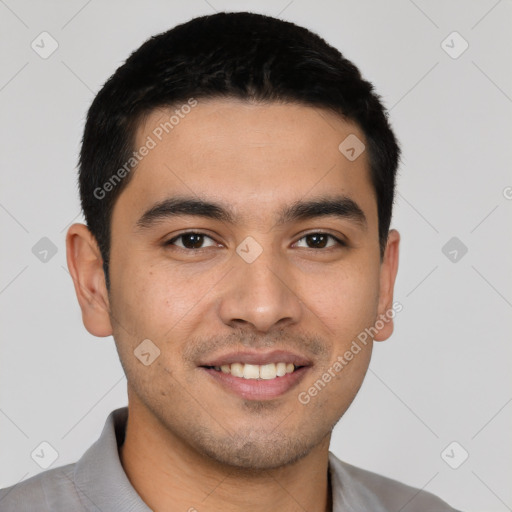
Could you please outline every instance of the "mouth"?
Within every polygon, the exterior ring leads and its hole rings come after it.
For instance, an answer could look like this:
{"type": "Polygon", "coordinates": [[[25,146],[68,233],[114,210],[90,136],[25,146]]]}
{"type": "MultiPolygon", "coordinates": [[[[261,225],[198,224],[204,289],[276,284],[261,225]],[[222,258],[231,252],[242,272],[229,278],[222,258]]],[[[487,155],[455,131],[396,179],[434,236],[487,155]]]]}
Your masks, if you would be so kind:
{"type": "Polygon", "coordinates": [[[268,354],[254,353],[235,353],[220,357],[198,366],[226,390],[240,397],[250,400],[270,400],[281,396],[298,385],[312,366],[311,361],[299,355],[281,351],[276,351],[268,354]]]}
{"type": "Polygon", "coordinates": [[[288,374],[292,373],[301,366],[296,367],[291,363],[280,362],[276,363],[270,363],[262,365],[239,363],[226,364],[219,366],[205,366],[206,369],[212,369],[218,372],[231,375],[235,377],[242,378],[249,380],[271,380],[277,378],[283,377],[288,374]]]}

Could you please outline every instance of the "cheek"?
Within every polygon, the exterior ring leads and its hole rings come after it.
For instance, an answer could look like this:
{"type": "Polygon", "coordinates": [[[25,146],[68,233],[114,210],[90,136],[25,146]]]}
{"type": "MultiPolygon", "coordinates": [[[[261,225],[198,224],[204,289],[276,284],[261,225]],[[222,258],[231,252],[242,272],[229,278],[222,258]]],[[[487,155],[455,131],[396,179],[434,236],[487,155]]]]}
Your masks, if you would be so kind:
{"type": "Polygon", "coordinates": [[[337,339],[346,340],[351,336],[355,335],[373,322],[377,313],[378,303],[378,291],[379,285],[378,274],[368,265],[335,270],[322,276],[305,276],[302,282],[302,294],[308,307],[314,311],[328,329],[337,339]]]}
{"type": "Polygon", "coordinates": [[[172,265],[164,260],[154,264],[145,264],[142,259],[139,263],[132,262],[117,274],[113,287],[116,291],[116,313],[119,319],[132,326],[131,330],[141,336],[165,343],[171,338],[176,338],[177,333],[182,334],[198,315],[204,315],[204,309],[210,301],[210,296],[215,293],[215,286],[222,276],[222,269],[215,269],[199,271],[187,265],[172,265]]]}

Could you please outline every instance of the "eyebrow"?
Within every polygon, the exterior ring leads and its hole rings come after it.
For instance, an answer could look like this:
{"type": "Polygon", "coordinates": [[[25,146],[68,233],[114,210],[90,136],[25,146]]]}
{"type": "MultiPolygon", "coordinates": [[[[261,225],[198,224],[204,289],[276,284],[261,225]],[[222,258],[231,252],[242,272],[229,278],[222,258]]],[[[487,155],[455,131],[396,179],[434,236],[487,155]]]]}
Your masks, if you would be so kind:
{"type": "MultiPolygon", "coordinates": [[[[144,230],[148,229],[160,222],[178,216],[195,216],[236,224],[236,216],[231,207],[195,198],[181,197],[174,197],[165,199],[155,204],[142,214],[136,223],[137,228],[144,230]]],[[[306,220],[320,217],[333,216],[350,221],[363,230],[367,230],[367,219],[363,211],[355,201],[344,195],[339,196],[318,198],[308,201],[299,200],[289,205],[282,207],[278,214],[276,225],[278,226],[298,220],[306,220]]]]}
{"type": "Polygon", "coordinates": [[[352,199],[346,196],[342,195],[341,196],[320,198],[309,201],[298,201],[289,206],[284,207],[280,213],[277,224],[280,225],[298,220],[304,220],[327,216],[333,216],[350,221],[363,230],[367,230],[367,219],[361,207],[352,199]]]}

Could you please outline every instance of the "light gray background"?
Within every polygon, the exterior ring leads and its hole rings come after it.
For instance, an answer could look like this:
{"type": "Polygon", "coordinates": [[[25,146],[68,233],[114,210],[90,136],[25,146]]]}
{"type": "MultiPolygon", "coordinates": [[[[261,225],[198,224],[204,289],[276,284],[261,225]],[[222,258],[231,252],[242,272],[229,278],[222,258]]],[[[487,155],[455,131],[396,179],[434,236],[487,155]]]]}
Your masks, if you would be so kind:
{"type": "MultiPolygon", "coordinates": [[[[0,0],[0,39],[3,61],[0,69],[1,147],[0,219],[2,232],[0,288],[1,342],[0,377],[0,487],[8,486],[42,471],[29,455],[43,441],[49,442],[60,454],[52,467],[76,461],[98,436],[109,411],[127,403],[125,379],[111,338],[94,338],[85,331],[65,260],[65,229],[74,221],[81,221],[76,181],[76,164],[85,113],[98,89],[125,58],[147,38],[195,16],[222,10],[248,10],[279,16],[315,30],[356,63],[382,96],[404,150],[393,226],[401,232],[402,240],[395,299],[404,304],[391,339],[376,346],[369,374],[355,403],[334,431],[332,451],[344,460],[435,493],[464,511],[512,511],[512,449],[510,437],[512,423],[511,354],[510,336],[512,301],[510,214],[512,206],[511,146],[512,10],[511,0],[453,1],[397,0],[392,2],[283,0],[271,2],[230,1],[45,1],[0,0]],[[457,470],[449,467],[440,454],[454,440],[470,455],[457,470]],[[60,47],[44,60],[30,46],[43,30],[49,32],[60,47]],[[455,30],[469,43],[469,48],[455,60],[440,45],[455,30]],[[57,246],[57,253],[44,264],[32,252],[32,247],[44,236],[57,246]],[[441,250],[454,235],[469,249],[454,263],[441,250]]],[[[445,43],[460,51],[462,41],[453,38],[445,43]]],[[[448,452],[456,462],[462,449],[448,452]]]]}

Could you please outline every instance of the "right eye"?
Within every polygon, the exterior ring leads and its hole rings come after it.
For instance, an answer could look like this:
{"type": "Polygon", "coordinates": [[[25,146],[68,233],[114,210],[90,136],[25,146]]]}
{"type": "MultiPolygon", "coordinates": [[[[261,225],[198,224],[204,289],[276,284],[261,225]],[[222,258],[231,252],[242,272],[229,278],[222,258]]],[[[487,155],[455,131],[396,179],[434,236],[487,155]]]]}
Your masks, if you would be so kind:
{"type": "Polygon", "coordinates": [[[166,246],[170,245],[174,245],[183,249],[189,250],[200,249],[207,247],[215,246],[216,242],[210,237],[202,233],[194,232],[186,232],[188,233],[183,233],[171,239],[163,244],[166,246]],[[208,240],[211,242],[207,245],[203,245],[208,240]]]}

